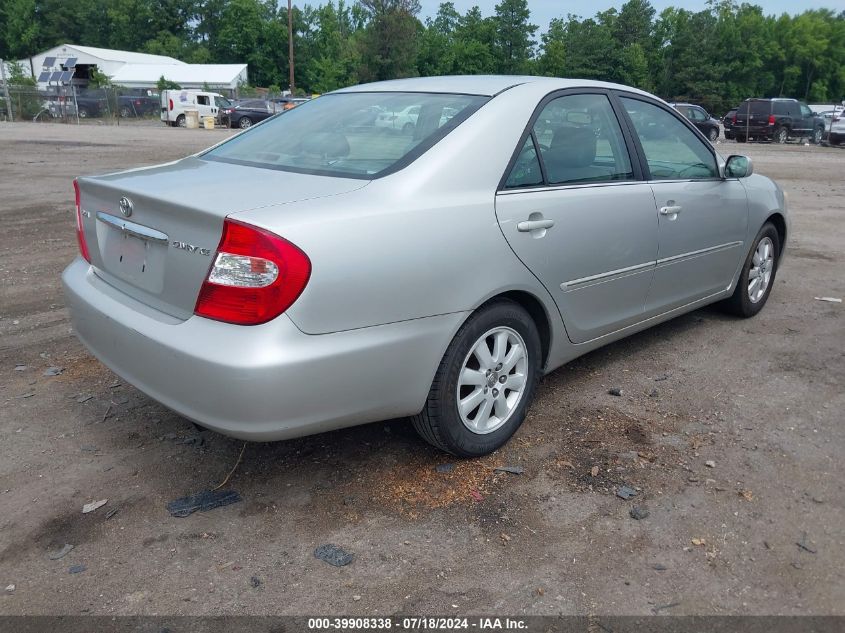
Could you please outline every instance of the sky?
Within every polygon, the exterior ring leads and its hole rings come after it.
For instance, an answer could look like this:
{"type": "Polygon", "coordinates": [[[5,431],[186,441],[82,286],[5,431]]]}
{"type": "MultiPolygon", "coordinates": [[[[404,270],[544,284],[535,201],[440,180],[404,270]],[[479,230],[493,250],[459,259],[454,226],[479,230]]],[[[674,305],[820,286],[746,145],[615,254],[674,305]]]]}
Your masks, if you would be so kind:
{"type": "MultiPolygon", "coordinates": [[[[598,12],[614,7],[618,9],[624,4],[625,0],[528,0],[532,23],[540,26],[539,32],[545,31],[551,19],[557,17],[564,17],[569,13],[586,17],[592,17],[598,12]]],[[[826,8],[839,12],[845,10],[845,0],[743,0],[763,7],[765,14],[799,13],[807,9],[826,8]]],[[[652,5],[658,13],[668,6],[673,6],[699,12],[707,8],[706,0],[651,0],[652,5]]],[[[458,11],[464,13],[474,5],[478,5],[485,16],[492,15],[499,0],[453,0],[458,11]]],[[[420,0],[422,8],[420,17],[424,19],[435,15],[441,0],[420,0]]]]}

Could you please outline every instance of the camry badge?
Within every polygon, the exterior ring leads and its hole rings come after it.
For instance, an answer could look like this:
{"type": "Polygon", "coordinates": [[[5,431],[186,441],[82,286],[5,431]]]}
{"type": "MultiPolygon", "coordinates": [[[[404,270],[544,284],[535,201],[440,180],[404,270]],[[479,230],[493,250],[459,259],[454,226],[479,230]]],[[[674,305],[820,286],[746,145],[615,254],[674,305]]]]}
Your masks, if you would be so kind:
{"type": "Polygon", "coordinates": [[[119,208],[121,212],[124,217],[131,217],[133,210],[133,205],[130,199],[124,196],[120,199],[119,204],[119,208]]]}

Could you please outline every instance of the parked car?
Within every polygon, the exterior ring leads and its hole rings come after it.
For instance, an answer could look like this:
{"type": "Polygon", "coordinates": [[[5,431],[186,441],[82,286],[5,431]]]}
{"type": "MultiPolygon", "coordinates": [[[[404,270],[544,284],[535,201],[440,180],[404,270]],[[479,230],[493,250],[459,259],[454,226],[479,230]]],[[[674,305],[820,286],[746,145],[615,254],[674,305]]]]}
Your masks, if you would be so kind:
{"type": "Polygon", "coordinates": [[[733,126],[733,119],[736,114],[737,108],[729,110],[722,119],[722,124],[724,131],[724,135],[726,139],[730,140],[734,139],[733,126]]]}
{"type": "Polygon", "coordinates": [[[784,143],[791,139],[807,138],[813,143],[818,144],[824,135],[824,121],[814,114],[807,105],[794,99],[776,98],[774,99],[747,99],[739,107],[733,120],[732,129],[737,142],[745,142],[750,139],[772,141],[778,143],[784,143]]]}
{"type": "Polygon", "coordinates": [[[239,102],[233,107],[221,109],[221,123],[228,127],[237,127],[244,129],[250,127],[255,123],[262,121],[281,111],[273,102],[261,100],[247,100],[239,102]]]}
{"type": "Polygon", "coordinates": [[[375,126],[378,127],[399,130],[406,132],[412,131],[416,124],[421,108],[417,105],[412,105],[396,111],[384,111],[379,114],[375,121],[375,126]]]}
{"type": "Polygon", "coordinates": [[[741,318],[757,315],[770,295],[790,229],[784,192],[741,155],[723,159],[685,117],[659,99],[635,88],[580,79],[477,76],[416,78],[353,86],[324,96],[180,161],[74,181],[79,256],[63,273],[64,291],[77,335],[92,352],[126,381],[198,424],[240,438],[265,442],[408,415],[424,439],[458,456],[480,456],[501,447],[523,422],[542,375],[591,350],[717,300],[741,318]],[[361,126],[360,111],[374,105],[388,112],[418,111],[413,135],[385,134],[377,122],[361,126]]]}
{"type": "Polygon", "coordinates": [[[841,145],[845,139],[845,112],[840,111],[836,115],[832,117],[831,125],[828,136],[828,142],[832,145],[841,145]]]}
{"type": "Polygon", "coordinates": [[[160,112],[160,95],[149,91],[136,91],[118,95],[118,111],[121,117],[125,118],[149,116],[160,112]]]}
{"type": "Polygon", "coordinates": [[[97,95],[83,94],[77,94],[76,99],[76,107],[79,118],[100,117],[106,111],[107,107],[105,97],[97,95]]]}
{"type": "Polygon", "coordinates": [[[715,142],[719,136],[719,120],[713,117],[703,108],[697,105],[686,103],[674,103],[669,105],[671,105],[691,121],[711,142],[715,142]]]}

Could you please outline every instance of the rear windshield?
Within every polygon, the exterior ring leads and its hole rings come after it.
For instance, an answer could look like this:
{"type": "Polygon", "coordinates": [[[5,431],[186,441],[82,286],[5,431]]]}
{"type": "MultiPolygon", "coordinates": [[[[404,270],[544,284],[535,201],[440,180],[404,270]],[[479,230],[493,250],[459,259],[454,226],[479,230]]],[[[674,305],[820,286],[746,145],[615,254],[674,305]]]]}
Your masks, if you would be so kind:
{"type": "Polygon", "coordinates": [[[741,104],[737,112],[744,115],[749,113],[749,106],[752,115],[770,115],[772,106],[770,101],[746,101],[741,104]]]}
{"type": "Polygon", "coordinates": [[[325,95],[307,102],[245,132],[203,154],[203,159],[295,172],[372,179],[400,169],[422,154],[487,101],[488,97],[451,94],[384,92],[380,93],[345,93],[325,95]]]}

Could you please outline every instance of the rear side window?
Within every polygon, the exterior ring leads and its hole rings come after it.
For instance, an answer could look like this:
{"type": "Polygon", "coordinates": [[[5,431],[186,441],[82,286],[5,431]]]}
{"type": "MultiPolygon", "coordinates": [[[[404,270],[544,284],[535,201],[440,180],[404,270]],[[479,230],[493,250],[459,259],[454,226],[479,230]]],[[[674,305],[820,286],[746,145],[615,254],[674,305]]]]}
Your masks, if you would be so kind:
{"type": "Polygon", "coordinates": [[[533,130],[549,184],[593,183],[634,179],[631,164],[620,127],[607,96],[602,94],[565,95],[549,102],[537,118],[533,130]]]}
{"type": "Polygon", "coordinates": [[[768,116],[772,111],[772,103],[768,101],[746,101],[741,104],[738,110],[738,114],[746,115],[750,112],[753,116],[768,116]]]}
{"type": "Polygon", "coordinates": [[[781,116],[789,115],[789,109],[787,103],[783,102],[773,102],[773,114],[781,116]]]}
{"type": "Polygon", "coordinates": [[[685,125],[674,116],[656,105],[639,100],[622,97],[621,100],[632,121],[647,161],[652,179],[706,179],[718,177],[718,169],[714,155],[706,145],[685,125]]]}
{"type": "Polygon", "coordinates": [[[386,92],[374,93],[332,93],[312,100],[235,137],[203,154],[203,159],[302,173],[372,179],[399,169],[422,154],[487,101],[489,97],[454,94],[386,92]]]}

